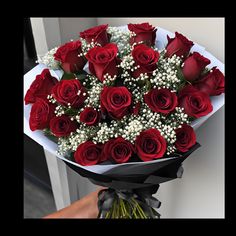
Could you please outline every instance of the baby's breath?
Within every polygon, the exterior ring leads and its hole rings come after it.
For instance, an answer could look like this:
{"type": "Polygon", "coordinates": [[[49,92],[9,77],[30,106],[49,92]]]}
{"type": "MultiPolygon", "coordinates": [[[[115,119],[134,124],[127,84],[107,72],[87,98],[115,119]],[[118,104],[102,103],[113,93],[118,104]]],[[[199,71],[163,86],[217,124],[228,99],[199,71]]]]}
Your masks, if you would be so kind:
{"type": "Polygon", "coordinates": [[[160,57],[158,63],[158,68],[152,72],[152,77],[150,80],[152,87],[160,89],[161,88],[165,88],[169,89],[173,92],[176,92],[181,82],[177,75],[177,67],[179,67],[181,62],[181,58],[175,55],[174,55],[170,58],[166,58],[163,56],[160,57]]]}
{"type": "Polygon", "coordinates": [[[47,52],[44,56],[40,57],[38,57],[37,63],[40,63],[45,65],[51,69],[55,70],[60,69],[60,62],[54,59],[54,55],[56,52],[58,48],[59,47],[56,47],[47,52]]]}
{"type": "Polygon", "coordinates": [[[86,55],[89,50],[97,46],[101,46],[102,45],[98,43],[93,40],[91,41],[93,42],[89,43],[85,40],[86,39],[80,38],[80,40],[82,44],[82,53],[78,54],[79,57],[84,56],[86,55]]]}

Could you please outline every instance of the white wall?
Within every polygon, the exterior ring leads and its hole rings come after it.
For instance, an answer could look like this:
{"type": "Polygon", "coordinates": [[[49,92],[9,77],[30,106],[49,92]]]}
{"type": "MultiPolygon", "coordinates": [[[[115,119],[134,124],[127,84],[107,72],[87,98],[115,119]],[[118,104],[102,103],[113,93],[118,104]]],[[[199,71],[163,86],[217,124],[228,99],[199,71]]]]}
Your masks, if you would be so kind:
{"type": "MultiPolygon", "coordinates": [[[[207,51],[211,52],[215,56],[224,63],[224,18],[166,18],[162,18],[97,18],[98,24],[104,24],[108,23],[111,26],[115,26],[124,25],[130,23],[137,23],[148,22],[154,26],[164,28],[172,32],[178,31],[186,36],[190,39],[205,47],[207,51]]],[[[158,36],[158,30],[157,33],[158,36]]]]}
{"type": "Polygon", "coordinates": [[[32,30],[34,38],[36,50],[38,56],[42,56],[48,51],[48,47],[47,43],[45,30],[44,27],[43,18],[37,18],[33,17],[35,18],[30,18],[32,27],[32,30]]]}
{"type": "Polygon", "coordinates": [[[60,30],[59,19],[57,18],[43,18],[44,28],[46,36],[47,44],[49,50],[53,48],[61,45],[61,35],[60,30]]]}
{"type": "Polygon", "coordinates": [[[78,39],[79,35],[79,32],[84,31],[84,30],[97,25],[97,21],[96,18],[59,18],[60,30],[62,43],[65,43],[71,40],[71,39],[75,40],[78,39]]]}

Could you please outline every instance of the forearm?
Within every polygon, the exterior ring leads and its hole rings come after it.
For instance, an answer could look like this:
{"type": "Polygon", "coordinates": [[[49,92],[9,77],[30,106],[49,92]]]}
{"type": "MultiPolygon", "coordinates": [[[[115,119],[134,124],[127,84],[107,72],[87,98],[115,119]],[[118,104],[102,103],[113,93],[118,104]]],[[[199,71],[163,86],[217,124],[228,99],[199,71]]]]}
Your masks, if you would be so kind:
{"type": "Polygon", "coordinates": [[[69,206],[60,210],[45,217],[44,216],[45,220],[47,218],[97,218],[98,212],[97,204],[98,198],[97,196],[100,189],[94,192],[93,192],[79,200],[75,202],[69,206]]]}

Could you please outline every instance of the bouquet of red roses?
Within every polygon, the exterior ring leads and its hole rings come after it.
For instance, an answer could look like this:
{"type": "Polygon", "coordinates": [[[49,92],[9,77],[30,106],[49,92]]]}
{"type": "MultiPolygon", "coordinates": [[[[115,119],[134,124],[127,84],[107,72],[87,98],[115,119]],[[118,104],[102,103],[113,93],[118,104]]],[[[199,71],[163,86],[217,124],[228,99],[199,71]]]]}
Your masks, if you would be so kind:
{"type": "Polygon", "coordinates": [[[160,183],[181,177],[183,170],[181,163],[196,149],[200,146],[196,141],[196,136],[194,130],[191,126],[192,122],[198,118],[208,115],[213,109],[210,96],[216,96],[224,92],[224,75],[217,67],[207,68],[211,61],[198,52],[190,51],[195,44],[177,31],[174,38],[167,37],[168,43],[162,47],[158,46],[158,29],[147,23],[129,25],[123,29],[106,25],[97,26],[80,33],[79,40],[69,42],[48,52],[39,62],[46,64],[51,69],[61,71],[59,79],[51,75],[49,69],[44,69],[36,78],[28,90],[25,97],[25,104],[32,104],[29,120],[30,130],[43,130],[46,136],[58,143],[58,156],[63,157],[67,164],[81,175],[89,178],[93,183],[108,187],[99,194],[99,218],[157,218],[161,215],[154,209],[160,207],[160,202],[152,196],[157,190],[160,183]]]}

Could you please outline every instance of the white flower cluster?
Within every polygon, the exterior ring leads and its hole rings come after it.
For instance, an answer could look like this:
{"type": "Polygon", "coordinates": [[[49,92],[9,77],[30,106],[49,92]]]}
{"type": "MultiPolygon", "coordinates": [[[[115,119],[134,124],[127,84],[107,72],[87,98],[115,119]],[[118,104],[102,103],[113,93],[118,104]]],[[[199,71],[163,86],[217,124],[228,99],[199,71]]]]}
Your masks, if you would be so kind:
{"type": "Polygon", "coordinates": [[[144,127],[140,119],[135,118],[131,116],[129,120],[130,120],[125,126],[125,128],[121,131],[123,132],[122,137],[127,140],[134,144],[136,138],[144,129],[144,127]]]}
{"type": "MultiPolygon", "coordinates": [[[[98,126],[98,130],[96,134],[92,139],[93,142],[96,143],[103,143],[103,144],[112,138],[119,136],[115,134],[116,132],[115,128],[114,129],[114,125],[112,125],[109,127],[107,123],[99,123],[98,126]]],[[[115,125],[116,128],[117,125],[115,125]]]]}
{"type": "Polygon", "coordinates": [[[80,39],[80,40],[82,44],[82,53],[78,54],[79,57],[84,56],[86,55],[89,50],[97,46],[101,46],[102,45],[98,43],[93,40],[92,41],[91,43],[87,43],[85,39],[81,38],[80,39]]]}
{"type": "Polygon", "coordinates": [[[159,125],[161,125],[161,115],[158,113],[151,111],[149,107],[145,104],[144,104],[142,108],[140,110],[140,116],[141,114],[143,124],[145,129],[154,128],[158,126],[159,125]]]}
{"type": "Polygon", "coordinates": [[[134,67],[133,64],[134,66],[135,62],[131,54],[127,55],[123,57],[121,62],[120,65],[116,66],[119,67],[120,67],[124,70],[123,71],[121,75],[121,78],[125,78],[130,76],[130,75],[129,71],[133,71],[139,67],[139,66],[134,67]]]}
{"type": "Polygon", "coordinates": [[[59,138],[58,141],[58,152],[60,155],[64,155],[69,151],[76,151],[77,147],[82,143],[88,140],[88,136],[86,130],[82,129],[77,129],[76,132],[72,133],[66,138],[59,138]]]}
{"type": "Polygon", "coordinates": [[[176,139],[176,137],[175,128],[173,126],[165,124],[162,124],[158,126],[158,129],[163,137],[164,137],[167,142],[167,143],[171,144],[175,143],[176,139]]]}
{"type": "Polygon", "coordinates": [[[122,30],[117,27],[108,27],[107,31],[110,35],[111,34],[110,42],[115,43],[117,45],[119,52],[119,56],[122,57],[125,55],[129,54],[131,50],[131,47],[129,42],[130,40],[131,35],[132,37],[132,32],[128,31],[126,32],[122,30]]]}
{"type": "Polygon", "coordinates": [[[61,137],[59,138],[58,139],[58,148],[57,152],[59,155],[63,155],[67,154],[67,152],[71,150],[71,146],[68,138],[61,137]]]}
{"type": "Polygon", "coordinates": [[[166,151],[167,155],[169,155],[174,152],[176,151],[176,147],[173,145],[168,145],[167,148],[167,153],[166,151]]]}
{"type": "Polygon", "coordinates": [[[104,78],[103,83],[103,85],[109,86],[110,85],[116,80],[117,76],[118,75],[114,75],[113,77],[107,73],[104,75],[105,80],[104,78]]]}
{"type": "Polygon", "coordinates": [[[98,82],[98,80],[96,79],[94,79],[94,77],[89,75],[87,80],[84,83],[88,84],[91,88],[92,89],[87,90],[87,93],[88,95],[84,103],[87,105],[85,106],[90,106],[96,108],[100,107],[100,95],[103,88],[103,87],[102,83],[98,82]]]}
{"type": "Polygon", "coordinates": [[[62,105],[58,105],[55,109],[55,111],[54,111],[57,117],[59,116],[63,116],[61,115],[65,114],[65,111],[63,106],[62,105]]]}
{"type": "Polygon", "coordinates": [[[181,125],[185,123],[189,124],[190,123],[188,115],[184,112],[184,108],[178,107],[176,107],[174,112],[170,114],[166,120],[165,121],[166,124],[172,124],[170,125],[176,129],[179,128],[181,128],[181,125]]]}
{"type": "Polygon", "coordinates": [[[155,70],[154,70],[152,74],[153,76],[150,80],[151,83],[153,88],[164,88],[171,89],[172,92],[176,92],[179,85],[181,81],[177,76],[177,65],[179,68],[181,61],[181,59],[175,55],[174,54],[171,58],[167,58],[161,57],[160,58],[158,62],[158,68],[155,70]]]}
{"type": "Polygon", "coordinates": [[[47,98],[49,101],[50,102],[54,104],[57,102],[55,98],[54,99],[52,95],[48,95],[47,98]]]}
{"type": "Polygon", "coordinates": [[[44,56],[40,57],[38,57],[37,63],[40,63],[45,65],[51,69],[55,70],[60,69],[60,62],[54,59],[54,55],[56,52],[58,48],[59,47],[56,47],[47,52],[44,56]]]}
{"type": "Polygon", "coordinates": [[[148,87],[147,86],[149,82],[147,73],[142,74],[142,73],[138,76],[140,77],[135,78],[131,77],[131,76],[124,79],[124,84],[131,92],[132,90],[132,94],[134,102],[136,103],[143,100],[143,95],[148,91],[148,87]]]}

